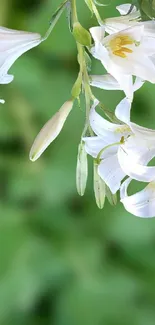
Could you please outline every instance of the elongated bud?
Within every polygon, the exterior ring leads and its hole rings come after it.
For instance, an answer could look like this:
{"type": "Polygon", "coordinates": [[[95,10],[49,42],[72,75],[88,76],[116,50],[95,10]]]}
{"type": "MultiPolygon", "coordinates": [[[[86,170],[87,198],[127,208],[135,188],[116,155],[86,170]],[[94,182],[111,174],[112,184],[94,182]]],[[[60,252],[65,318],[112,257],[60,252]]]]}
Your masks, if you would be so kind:
{"type": "Polygon", "coordinates": [[[82,142],[79,144],[78,151],[77,161],[76,174],[76,183],[78,194],[81,196],[83,196],[85,191],[87,181],[88,173],[88,169],[87,154],[85,150],[85,146],[84,142],[82,142]]]}
{"type": "Polygon", "coordinates": [[[97,205],[99,209],[102,209],[104,207],[105,197],[105,183],[98,174],[98,165],[95,161],[94,163],[94,191],[96,202],[97,205]]]}
{"type": "Polygon", "coordinates": [[[76,22],[75,24],[74,22],[73,29],[73,35],[76,41],[82,45],[87,46],[91,46],[91,36],[89,32],[78,22],[76,22]]]}
{"type": "Polygon", "coordinates": [[[61,131],[66,120],[71,110],[73,105],[73,101],[71,99],[70,101],[66,101],[62,106],[56,113],[43,127],[39,133],[34,141],[34,142],[30,151],[29,157],[31,161],[34,161],[38,159],[41,155],[54,139],[58,136],[61,131]]]}
{"type": "Polygon", "coordinates": [[[106,196],[110,204],[113,206],[117,204],[117,194],[112,194],[112,193],[107,185],[106,186],[105,190],[106,192],[106,196]]]}

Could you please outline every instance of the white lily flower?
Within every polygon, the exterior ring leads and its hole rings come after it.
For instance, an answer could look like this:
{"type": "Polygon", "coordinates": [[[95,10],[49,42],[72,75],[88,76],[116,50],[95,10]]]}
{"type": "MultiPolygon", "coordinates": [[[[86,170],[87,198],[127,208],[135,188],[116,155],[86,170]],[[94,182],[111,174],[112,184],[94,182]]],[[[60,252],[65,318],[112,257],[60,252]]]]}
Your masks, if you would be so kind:
{"type": "Polygon", "coordinates": [[[147,218],[155,217],[155,181],[150,182],[143,190],[138,192],[135,194],[128,196],[127,191],[129,185],[131,181],[131,178],[126,179],[121,186],[120,191],[120,195],[121,201],[127,211],[134,215],[138,217],[147,218]]]}
{"type": "Polygon", "coordinates": [[[144,37],[144,25],[138,25],[121,31],[105,37],[105,27],[92,27],[90,30],[92,36],[94,40],[95,45],[91,49],[91,53],[96,59],[100,60],[103,65],[109,74],[111,74],[117,81],[121,88],[125,93],[131,102],[133,98],[133,85],[132,76],[136,76],[144,80],[150,81],[151,83],[155,83],[155,65],[152,59],[151,61],[151,56],[155,54],[155,38],[153,43],[144,37]]]}
{"type": "Polygon", "coordinates": [[[13,64],[16,60],[18,58],[24,53],[30,49],[36,46],[42,41],[41,36],[40,34],[14,30],[2,27],[0,27],[0,84],[6,84],[10,83],[13,79],[13,75],[8,75],[8,71],[13,64]]]}
{"type": "Polygon", "coordinates": [[[43,127],[35,139],[30,151],[29,157],[32,162],[36,161],[51,143],[54,141],[61,131],[66,120],[71,110],[73,105],[73,101],[71,99],[70,101],[66,101],[61,107],[54,115],[43,127]]]}
{"type": "Polygon", "coordinates": [[[95,100],[90,112],[90,124],[96,136],[92,137],[84,137],[86,152],[96,159],[98,166],[98,172],[100,176],[105,182],[113,194],[120,188],[121,182],[126,175],[127,175],[136,180],[147,182],[149,182],[155,179],[155,167],[148,167],[147,164],[155,155],[155,131],[147,129],[130,122],[130,114],[131,104],[125,97],[117,106],[115,112],[116,117],[124,123],[122,124],[115,124],[106,120],[97,113],[95,109],[99,102],[95,100]]]}

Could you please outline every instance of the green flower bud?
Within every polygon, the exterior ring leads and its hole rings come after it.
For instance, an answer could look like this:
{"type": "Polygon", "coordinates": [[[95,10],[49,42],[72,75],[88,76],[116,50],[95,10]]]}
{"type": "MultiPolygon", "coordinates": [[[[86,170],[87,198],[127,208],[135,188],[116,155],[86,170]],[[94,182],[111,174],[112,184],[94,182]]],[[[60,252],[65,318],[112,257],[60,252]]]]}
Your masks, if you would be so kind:
{"type": "Polygon", "coordinates": [[[74,23],[73,28],[73,35],[76,41],[82,45],[85,46],[89,46],[90,48],[91,44],[91,36],[89,32],[84,28],[82,26],[79,22],[75,22],[77,23],[74,23]]]}

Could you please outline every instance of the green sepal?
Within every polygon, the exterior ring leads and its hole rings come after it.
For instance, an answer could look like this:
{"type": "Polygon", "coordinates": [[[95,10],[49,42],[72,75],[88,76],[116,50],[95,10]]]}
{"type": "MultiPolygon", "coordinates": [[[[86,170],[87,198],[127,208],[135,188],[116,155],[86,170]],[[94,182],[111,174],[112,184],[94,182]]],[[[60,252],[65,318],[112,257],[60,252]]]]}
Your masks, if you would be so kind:
{"type": "Polygon", "coordinates": [[[112,194],[112,193],[108,186],[106,184],[105,188],[106,196],[109,202],[112,206],[115,206],[117,203],[117,194],[112,194]]]}
{"type": "Polygon", "coordinates": [[[75,24],[74,22],[73,29],[73,35],[76,41],[81,44],[81,45],[90,47],[91,45],[91,36],[89,32],[78,22],[76,22],[75,24]]]}
{"type": "Polygon", "coordinates": [[[71,94],[74,99],[78,98],[81,92],[82,80],[82,75],[81,71],[80,71],[76,80],[74,84],[72,89],[71,94]]]}

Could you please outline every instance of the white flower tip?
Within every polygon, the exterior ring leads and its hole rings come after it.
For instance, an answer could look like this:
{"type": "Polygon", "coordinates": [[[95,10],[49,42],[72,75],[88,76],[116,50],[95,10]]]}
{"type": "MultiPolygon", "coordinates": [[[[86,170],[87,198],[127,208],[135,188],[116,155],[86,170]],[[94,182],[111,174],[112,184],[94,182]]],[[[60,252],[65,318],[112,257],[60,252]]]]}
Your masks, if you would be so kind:
{"type": "Polygon", "coordinates": [[[1,99],[0,98],[0,103],[3,104],[5,103],[5,100],[1,99]]]}
{"type": "Polygon", "coordinates": [[[50,144],[50,143],[54,141],[61,131],[66,120],[71,110],[73,105],[73,101],[71,99],[70,101],[66,101],[62,106],[56,113],[43,127],[35,139],[30,151],[29,158],[32,162],[36,161],[50,144]]]}

